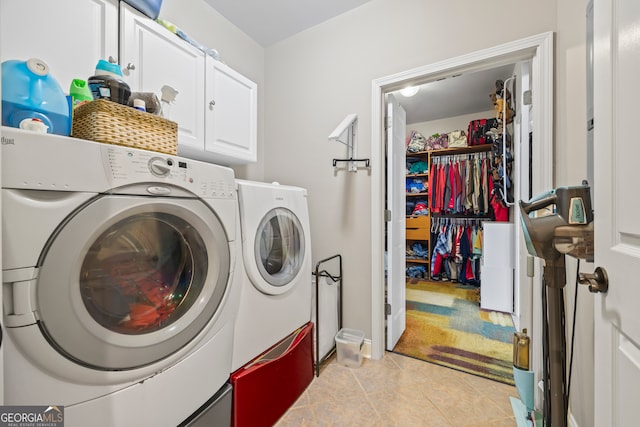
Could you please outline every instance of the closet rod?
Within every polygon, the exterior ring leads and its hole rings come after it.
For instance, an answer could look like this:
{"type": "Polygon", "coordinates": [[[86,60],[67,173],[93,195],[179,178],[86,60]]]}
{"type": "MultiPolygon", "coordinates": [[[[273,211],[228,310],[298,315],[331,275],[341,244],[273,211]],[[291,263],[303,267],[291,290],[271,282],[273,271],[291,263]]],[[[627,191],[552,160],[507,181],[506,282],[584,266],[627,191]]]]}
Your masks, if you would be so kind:
{"type": "Polygon", "coordinates": [[[493,153],[486,151],[481,152],[465,153],[461,153],[445,155],[440,155],[436,157],[432,157],[432,163],[441,164],[454,161],[467,160],[472,158],[476,158],[483,159],[492,157],[493,153]]]}
{"type": "Polygon", "coordinates": [[[459,223],[472,222],[479,223],[487,221],[492,221],[492,219],[490,218],[463,218],[449,217],[445,217],[443,218],[434,218],[432,222],[437,223],[451,224],[455,223],[459,223]]]}
{"type": "Polygon", "coordinates": [[[432,216],[433,219],[452,219],[475,220],[492,220],[491,216],[487,215],[469,215],[450,213],[434,213],[432,216]]]}
{"type": "Polygon", "coordinates": [[[489,219],[484,219],[474,218],[476,219],[468,218],[437,218],[432,221],[430,230],[432,233],[436,233],[440,227],[449,225],[456,226],[467,226],[471,225],[482,228],[484,221],[487,221],[489,219]]]}

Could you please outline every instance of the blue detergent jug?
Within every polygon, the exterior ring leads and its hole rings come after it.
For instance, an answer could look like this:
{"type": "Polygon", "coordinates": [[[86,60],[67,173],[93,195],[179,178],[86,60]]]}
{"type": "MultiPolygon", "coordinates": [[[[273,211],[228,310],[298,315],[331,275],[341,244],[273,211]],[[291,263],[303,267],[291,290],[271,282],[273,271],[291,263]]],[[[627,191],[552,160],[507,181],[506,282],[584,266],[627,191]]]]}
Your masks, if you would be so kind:
{"type": "Polygon", "coordinates": [[[48,65],[40,59],[32,58],[26,61],[10,60],[2,62],[2,125],[20,128],[20,123],[26,120],[39,119],[48,127],[47,132],[62,135],[69,135],[71,129],[70,108],[68,100],[56,79],[50,74],[48,65]]]}

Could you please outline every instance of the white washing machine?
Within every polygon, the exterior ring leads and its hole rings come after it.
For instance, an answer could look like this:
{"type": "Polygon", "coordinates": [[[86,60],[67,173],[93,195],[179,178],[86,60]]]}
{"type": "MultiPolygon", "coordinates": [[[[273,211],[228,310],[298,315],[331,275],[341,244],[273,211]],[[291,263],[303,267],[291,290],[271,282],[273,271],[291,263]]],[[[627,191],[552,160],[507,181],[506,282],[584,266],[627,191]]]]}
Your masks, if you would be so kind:
{"type": "Polygon", "coordinates": [[[177,426],[225,385],[231,372],[234,321],[238,309],[240,286],[234,273],[240,242],[234,174],[231,169],[154,152],[2,127],[3,322],[7,333],[4,338],[5,405],[64,405],[65,426],[177,426]]]}
{"type": "Polygon", "coordinates": [[[244,272],[240,305],[236,323],[232,369],[236,370],[311,320],[312,276],[309,216],[306,189],[297,187],[241,180],[236,180],[237,186],[242,240],[243,268],[244,272]]]}

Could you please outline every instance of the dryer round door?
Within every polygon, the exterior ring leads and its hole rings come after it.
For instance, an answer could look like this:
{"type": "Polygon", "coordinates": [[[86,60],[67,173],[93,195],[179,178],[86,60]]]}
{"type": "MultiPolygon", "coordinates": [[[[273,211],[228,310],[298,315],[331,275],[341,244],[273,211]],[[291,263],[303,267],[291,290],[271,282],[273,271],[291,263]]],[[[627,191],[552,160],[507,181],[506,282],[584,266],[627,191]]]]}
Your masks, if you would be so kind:
{"type": "Polygon", "coordinates": [[[259,223],[254,239],[253,251],[255,264],[259,277],[255,277],[252,281],[257,288],[264,293],[274,295],[285,293],[295,285],[295,280],[303,265],[305,254],[305,235],[301,223],[295,214],[290,210],[279,206],[267,212],[259,223]]]}
{"type": "Polygon", "coordinates": [[[79,364],[102,370],[130,370],[156,362],[196,342],[195,338],[215,321],[228,285],[231,259],[228,239],[223,226],[213,211],[202,201],[193,199],[150,198],[121,195],[108,195],[95,199],[74,213],[54,234],[42,256],[36,292],[37,310],[40,326],[48,341],[63,355],[79,364]]]}

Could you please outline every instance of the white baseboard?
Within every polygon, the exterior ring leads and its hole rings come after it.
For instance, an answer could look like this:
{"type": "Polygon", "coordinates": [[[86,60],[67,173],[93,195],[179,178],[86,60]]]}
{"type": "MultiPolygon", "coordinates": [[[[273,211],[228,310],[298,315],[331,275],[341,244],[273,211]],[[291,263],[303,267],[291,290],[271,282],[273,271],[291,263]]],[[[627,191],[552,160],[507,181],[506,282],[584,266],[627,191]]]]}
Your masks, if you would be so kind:
{"type": "Polygon", "coordinates": [[[365,339],[363,343],[363,345],[361,351],[362,356],[365,358],[371,359],[371,340],[369,339],[365,339]]]}
{"type": "Polygon", "coordinates": [[[516,313],[512,313],[511,315],[513,323],[514,323],[514,327],[516,331],[520,331],[522,329],[520,323],[520,316],[515,314],[516,313]]]}
{"type": "Polygon", "coordinates": [[[569,412],[568,423],[569,427],[579,427],[579,426],[575,419],[571,413],[569,410],[569,412]]]}

